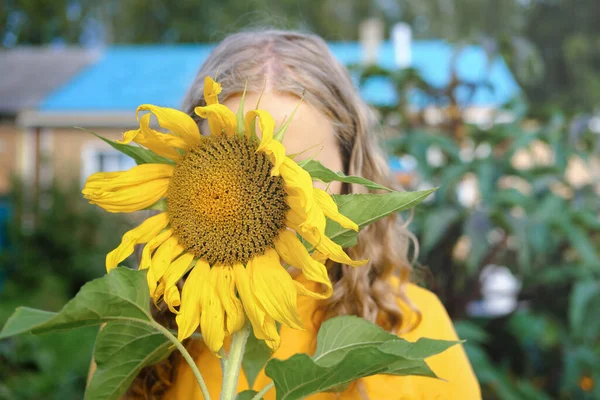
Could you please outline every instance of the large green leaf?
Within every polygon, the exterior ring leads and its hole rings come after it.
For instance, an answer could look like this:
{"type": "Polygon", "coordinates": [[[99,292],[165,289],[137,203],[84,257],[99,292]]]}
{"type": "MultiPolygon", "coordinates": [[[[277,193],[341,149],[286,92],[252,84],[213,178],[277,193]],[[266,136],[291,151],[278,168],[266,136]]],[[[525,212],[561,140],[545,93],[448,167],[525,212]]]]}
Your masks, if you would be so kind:
{"type": "Polygon", "coordinates": [[[290,400],[304,398],[315,393],[345,388],[348,383],[360,378],[377,374],[435,376],[423,359],[439,353],[456,344],[456,342],[422,339],[414,343],[401,339],[394,335],[384,331],[378,326],[358,317],[343,316],[328,320],[322,326],[317,336],[317,348],[315,354],[311,357],[305,354],[297,354],[286,360],[273,359],[267,364],[266,373],[275,383],[277,400],[290,400]]]}
{"type": "Polygon", "coordinates": [[[51,314],[42,311],[19,308],[9,319],[0,334],[0,338],[2,338],[29,331],[36,334],[51,331],[56,331],[100,324],[109,321],[142,321],[149,324],[152,320],[148,307],[149,301],[149,296],[146,284],[145,273],[131,270],[126,268],[117,268],[109,274],[85,284],[74,298],[66,304],[60,312],[51,314]]]}
{"type": "Polygon", "coordinates": [[[135,160],[136,164],[154,163],[169,164],[175,164],[172,160],[159,156],[153,152],[147,149],[138,146],[134,146],[125,144],[121,144],[103,137],[99,135],[94,132],[81,128],[79,128],[92,134],[108,144],[115,149],[120,152],[130,157],[135,160]]]}
{"type": "Polygon", "coordinates": [[[328,183],[336,181],[347,183],[360,184],[370,189],[391,191],[391,189],[361,177],[355,176],[348,176],[341,172],[335,172],[322,165],[319,161],[309,160],[301,163],[302,168],[310,174],[313,179],[328,183]]]}
{"type": "Polygon", "coordinates": [[[150,326],[132,322],[115,321],[107,324],[99,334],[94,351],[94,358],[97,364],[97,368],[87,388],[85,400],[95,400],[118,399],[127,389],[143,367],[153,364],[167,357],[170,353],[169,345],[173,344],[166,337],[150,326]]]}
{"type": "Polygon", "coordinates": [[[29,307],[18,307],[7,321],[0,333],[0,339],[2,339],[24,333],[31,332],[36,327],[45,323],[57,315],[57,313],[28,308],[29,307]]]}
{"type": "MultiPolygon", "coordinates": [[[[334,195],[334,199],[337,204],[339,211],[357,224],[361,229],[374,222],[392,213],[405,210],[413,207],[421,202],[437,189],[435,189],[413,192],[395,192],[383,194],[362,194],[334,195]]],[[[327,221],[326,234],[335,242],[344,247],[350,247],[356,244],[358,232],[342,227],[333,221],[327,221]]]]}
{"type": "Polygon", "coordinates": [[[119,399],[141,368],[154,363],[165,357],[169,351],[167,338],[158,330],[159,326],[152,318],[149,309],[149,297],[144,271],[136,271],[125,268],[117,268],[101,278],[92,281],[84,285],[76,296],[64,306],[60,312],[52,313],[20,307],[9,319],[0,333],[0,339],[27,332],[36,334],[108,323],[98,336],[94,352],[98,367],[86,392],[86,400],[94,399],[113,400],[119,399]]]}

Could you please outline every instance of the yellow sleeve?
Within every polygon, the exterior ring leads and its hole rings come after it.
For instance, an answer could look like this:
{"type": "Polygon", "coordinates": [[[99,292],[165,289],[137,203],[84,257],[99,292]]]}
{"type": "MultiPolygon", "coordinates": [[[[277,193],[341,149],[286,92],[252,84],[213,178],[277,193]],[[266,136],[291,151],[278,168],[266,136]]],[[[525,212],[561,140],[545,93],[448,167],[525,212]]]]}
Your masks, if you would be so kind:
{"type": "MultiPolygon", "coordinates": [[[[419,377],[413,377],[415,389],[422,394],[424,399],[459,399],[472,400],[481,399],[480,387],[462,345],[456,345],[444,352],[426,360],[429,366],[441,380],[419,377]]],[[[435,294],[410,283],[407,288],[407,295],[422,314],[422,320],[416,329],[401,336],[410,341],[415,341],[422,337],[445,340],[458,340],[453,324],[445,308],[435,294]]]]}

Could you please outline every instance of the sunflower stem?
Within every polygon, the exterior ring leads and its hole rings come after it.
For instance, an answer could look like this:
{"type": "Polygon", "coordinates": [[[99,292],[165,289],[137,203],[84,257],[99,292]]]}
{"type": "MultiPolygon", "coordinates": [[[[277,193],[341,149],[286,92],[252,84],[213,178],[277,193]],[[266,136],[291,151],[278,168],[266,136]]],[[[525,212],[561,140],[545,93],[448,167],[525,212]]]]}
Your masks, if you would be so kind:
{"type": "Polygon", "coordinates": [[[250,331],[250,327],[247,322],[239,331],[233,334],[229,352],[223,373],[223,385],[221,393],[221,400],[235,400],[237,394],[237,390],[239,375],[241,368],[246,344],[250,331]]]}
{"type": "Polygon", "coordinates": [[[180,352],[190,367],[200,387],[203,396],[205,400],[211,400],[210,395],[208,389],[204,380],[193,358],[182,343],[166,328],[158,323],[154,322],[151,324],[172,342],[175,346],[180,352]]]}

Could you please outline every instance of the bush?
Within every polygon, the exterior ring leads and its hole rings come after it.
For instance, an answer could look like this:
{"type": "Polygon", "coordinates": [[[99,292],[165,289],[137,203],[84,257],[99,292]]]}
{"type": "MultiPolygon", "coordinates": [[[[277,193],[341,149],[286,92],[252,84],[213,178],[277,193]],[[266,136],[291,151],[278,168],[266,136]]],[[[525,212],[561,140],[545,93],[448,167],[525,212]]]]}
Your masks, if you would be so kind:
{"type": "Polygon", "coordinates": [[[415,161],[416,168],[402,178],[409,189],[440,186],[434,198],[417,208],[411,225],[420,242],[419,262],[430,271],[428,284],[440,297],[455,320],[459,334],[468,341],[466,348],[487,399],[600,398],[600,312],[597,306],[600,296],[600,254],[598,250],[600,234],[598,185],[593,181],[588,163],[594,159],[597,136],[588,131],[584,118],[575,117],[570,121],[558,113],[543,122],[527,119],[527,105],[519,99],[496,111],[491,117],[498,121],[479,125],[467,123],[464,108],[455,98],[456,89],[466,85],[455,78],[449,88],[431,88],[412,71],[395,72],[371,68],[361,72],[362,80],[381,75],[393,82],[401,100],[418,90],[436,105],[441,117],[436,125],[427,122],[426,111],[410,112],[403,101],[394,106],[380,109],[390,152],[415,161]],[[483,275],[494,266],[506,266],[519,281],[517,307],[502,315],[478,312],[481,306],[483,275]]]}
{"type": "MultiPolygon", "coordinates": [[[[25,306],[57,311],[75,294],[83,284],[104,274],[104,260],[106,253],[118,245],[121,233],[125,232],[130,224],[117,215],[111,215],[83,201],[78,186],[73,185],[67,189],[56,186],[34,198],[25,194],[20,183],[15,181],[14,189],[9,198],[12,212],[3,236],[8,239],[0,254],[0,275],[6,277],[0,287],[0,327],[17,306],[25,306]]],[[[72,332],[38,336],[28,335],[0,342],[0,399],[81,399],[90,362],[92,349],[97,329],[87,328],[72,332]]]]}

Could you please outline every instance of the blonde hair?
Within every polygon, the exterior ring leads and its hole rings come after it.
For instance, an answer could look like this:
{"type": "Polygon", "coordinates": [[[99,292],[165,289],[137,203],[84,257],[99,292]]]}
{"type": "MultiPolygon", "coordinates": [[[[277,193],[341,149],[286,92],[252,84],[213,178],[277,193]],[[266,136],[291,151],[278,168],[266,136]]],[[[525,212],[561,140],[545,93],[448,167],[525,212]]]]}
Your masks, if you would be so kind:
{"type": "MultiPolygon", "coordinates": [[[[322,39],[314,35],[287,31],[267,30],[254,32],[244,32],[230,35],[213,50],[199,71],[183,102],[183,111],[200,121],[193,111],[195,107],[204,105],[203,88],[205,75],[216,77],[224,89],[219,97],[220,101],[242,93],[246,84],[249,92],[272,91],[300,96],[304,93],[304,101],[331,119],[340,150],[345,173],[362,176],[378,183],[389,186],[393,185],[386,162],[379,149],[374,131],[377,126],[375,116],[359,96],[346,69],[335,59],[322,39]]],[[[387,330],[411,330],[411,323],[406,326],[398,298],[414,310],[405,293],[405,285],[408,281],[412,270],[408,257],[409,246],[413,237],[395,214],[376,222],[361,231],[357,245],[347,250],[354,259],[370,259],[368,264],[358,268],[336,264],[329,265],[329,274],[334,287],[333,296],[321,305],[322,319],[340,315],[355,315],[379,324],[387,330]]],[[[343,193],[365,192],[362,186],[343,185],[343,193]]]]}

